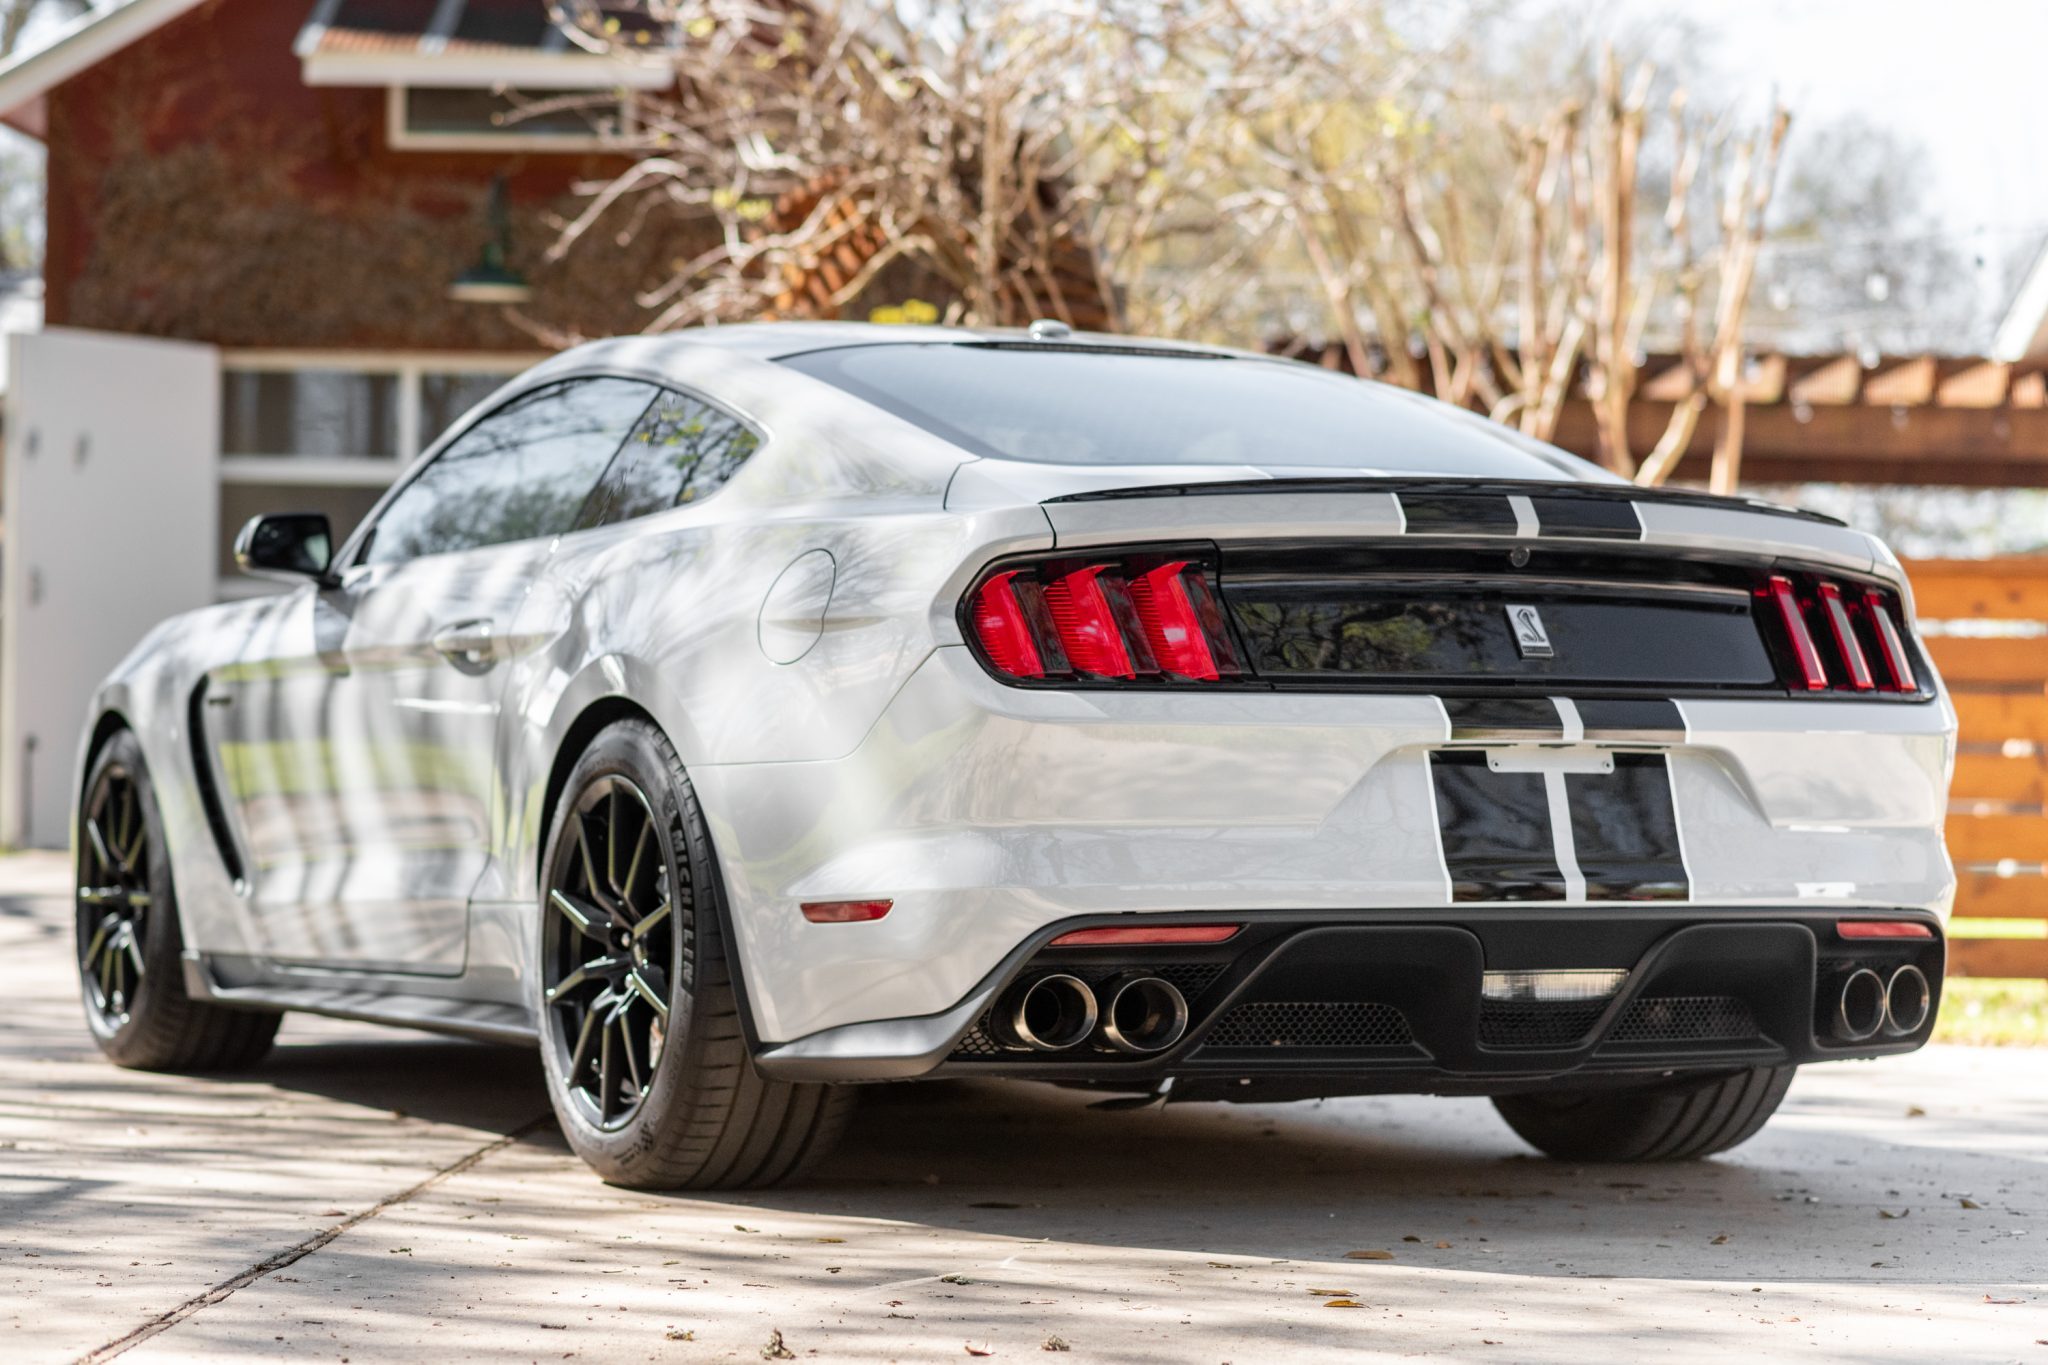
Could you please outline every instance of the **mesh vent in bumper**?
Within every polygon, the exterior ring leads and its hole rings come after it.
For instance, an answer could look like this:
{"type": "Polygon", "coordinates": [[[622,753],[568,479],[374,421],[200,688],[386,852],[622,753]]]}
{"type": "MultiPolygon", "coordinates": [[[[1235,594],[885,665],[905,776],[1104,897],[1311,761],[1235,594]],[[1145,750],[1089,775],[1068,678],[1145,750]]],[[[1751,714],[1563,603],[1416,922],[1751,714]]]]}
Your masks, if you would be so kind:
{"type": "Polygon", "coordinates": [[[1398,1009],[1383,1004],[1360,1002],[1252,1002],[1238,1005],[1227,1013],[1203,1040],[1205,1047],[1224,1049],[1279,1048],[1368,1049],[1409,1046],[1413,1039],[1406,1019],[1398,1009]]]}
{"type": "Polygon", "coordinates": [[[1609,1042],[1622,1043],[1744,1040],[1757,1036],[1759,1028],[1746,1002],[1726,995],[1641,998],[1633,1002],[1609,1036],[1609,1042]]]}

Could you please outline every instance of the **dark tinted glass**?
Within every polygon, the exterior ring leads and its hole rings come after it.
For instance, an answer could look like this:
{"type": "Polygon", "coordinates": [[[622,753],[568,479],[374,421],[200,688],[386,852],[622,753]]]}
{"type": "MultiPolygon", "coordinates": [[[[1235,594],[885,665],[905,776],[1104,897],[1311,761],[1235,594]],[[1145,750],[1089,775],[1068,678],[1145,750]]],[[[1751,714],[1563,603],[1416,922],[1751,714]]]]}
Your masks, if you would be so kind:
{"type": "Polygon", "coordinates": [[[482,419],[456,440],[395,497],[380,516],[360,562],[385,563],[555,534],[572,528],[595,483],[656,392],[655,385],[605,378],[569,381],[530,393],[482,419]]]}
{"type": "Polygon", "coordinates": [[[1121,353],[1099,348],[939,343],[844,348],[786,357],[784,361],[984,457],[1085,465],[1149,464],[1303,466],[1359,473],[1424,473],[1510,479],[1606,479],[1594,466],[1482,418],[1404,391],[1295,363],[1256,359],[1121,353]]]}
{"type": "Polygon", "coordinates": [[[302,369],[285,371],[225,370],[222,374],[222,453],[235,456],[391,457],[397,455],[399,436],[397,375],[333,370],[302,369]]]}
{"type": "Polygon", "coordinates": [[[611,524],[686,504],[721,488],[760,444],[756,433],[741,422],[700,401],[678,393],[663,391],[642,417],[618,455],[585,521],[589,524],[611,524]]]}

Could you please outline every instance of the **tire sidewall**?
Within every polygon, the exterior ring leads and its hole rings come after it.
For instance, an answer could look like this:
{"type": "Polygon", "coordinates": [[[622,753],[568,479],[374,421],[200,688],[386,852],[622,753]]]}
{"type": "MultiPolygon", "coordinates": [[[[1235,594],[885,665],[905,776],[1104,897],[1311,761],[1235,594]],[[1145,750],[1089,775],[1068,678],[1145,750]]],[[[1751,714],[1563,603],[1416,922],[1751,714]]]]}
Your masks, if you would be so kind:
{"type": "Polygon", "coordinates": [[[689,1079],[697,1038],[698,967],[705,945],[700,926],[714,914],[717,883],[685,811],[685,778],[673,768],[653,728],[644,723],[627,721],[602,730],[573,767],[552,814],[533,934],[535,960],[531,1000],[540,1031],[540,1048],[552,1106],[571,1147],[606,1179],[631,1179],[637,1167],[657,1157],[665,1135],[688,1121],[689,1079]],[[592,1122],[569,1092],[563,1072],[563,1048],[554,1013],[543,1001],[547,963],[548,890],[573,829],[578,800],[592,781],[617,776],[632,782],[646,796],[655,816],[657,843],[669,869],[675,944],[668,1029],[649,1091],[632,1118],[616,1129],[604,1129],[592,1122]]]}

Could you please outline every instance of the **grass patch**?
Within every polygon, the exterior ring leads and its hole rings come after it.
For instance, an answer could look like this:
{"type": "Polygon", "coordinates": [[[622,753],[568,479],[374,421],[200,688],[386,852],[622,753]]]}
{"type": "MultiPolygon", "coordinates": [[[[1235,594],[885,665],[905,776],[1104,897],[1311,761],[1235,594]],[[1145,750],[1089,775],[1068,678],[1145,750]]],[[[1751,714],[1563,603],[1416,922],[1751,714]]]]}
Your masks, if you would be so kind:
{"type": "Polygon", "coordinates": [[[2048,980],[2012,980],[1985,978],[1951,978],[1946,980],[1933,1042],[1988,1046],[2048,1046],[2048,980]]]}
{"type": "Polygon", "coordinates": [[[2048,939],[2048,921],[2024,919],[1956,917],[1951,920],[1948,933],[1951,938],[2048,939]]]}

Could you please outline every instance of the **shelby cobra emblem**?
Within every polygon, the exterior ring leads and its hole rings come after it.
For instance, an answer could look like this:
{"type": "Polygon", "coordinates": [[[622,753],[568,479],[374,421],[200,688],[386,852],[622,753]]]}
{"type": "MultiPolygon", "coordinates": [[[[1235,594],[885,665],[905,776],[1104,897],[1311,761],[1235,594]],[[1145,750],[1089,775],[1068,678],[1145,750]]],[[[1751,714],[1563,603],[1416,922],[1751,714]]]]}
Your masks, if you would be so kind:
{"type": "Polygon", "coordinates": [[[1530,605],[1507,605],[1506,610],[1514,639],[1521,657],[1546,659],[1554,657],[1554,650],[1537,609],[1530,605]]]}

